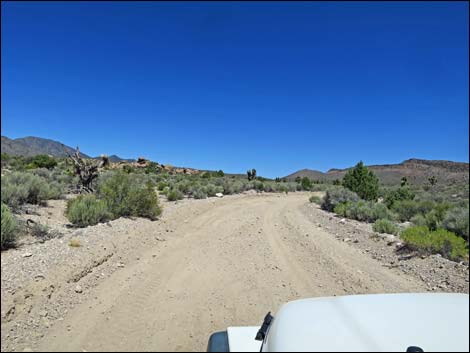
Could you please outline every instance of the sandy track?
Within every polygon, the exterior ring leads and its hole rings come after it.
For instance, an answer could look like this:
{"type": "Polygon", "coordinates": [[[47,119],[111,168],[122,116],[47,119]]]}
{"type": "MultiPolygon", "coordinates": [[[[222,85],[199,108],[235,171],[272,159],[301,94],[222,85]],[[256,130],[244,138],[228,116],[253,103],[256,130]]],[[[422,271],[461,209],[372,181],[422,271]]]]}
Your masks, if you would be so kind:
{"type": "Polygon", "coordinates": [[[308,297],[366,293],[426,291],[424,284],[416,279],[385,268],[378,262],[345,243],[340,242],[310,221],[300,210],[307,200],[305,194],[249,196],[224,199],[199,212],[180,212],[169,215],[167,222],[174,225],[174,232],[166,247],[148,247],[140,256],[139,261],[131,262],[98,285],[88,299],[69,312],[65,319],[52,327],[42,339],[39,349],[57,351],[124,351],[205,350],[209,333],[231,326],[259,324],[267,311],[276,311],[280,304],[290,300],[308,297]]]}

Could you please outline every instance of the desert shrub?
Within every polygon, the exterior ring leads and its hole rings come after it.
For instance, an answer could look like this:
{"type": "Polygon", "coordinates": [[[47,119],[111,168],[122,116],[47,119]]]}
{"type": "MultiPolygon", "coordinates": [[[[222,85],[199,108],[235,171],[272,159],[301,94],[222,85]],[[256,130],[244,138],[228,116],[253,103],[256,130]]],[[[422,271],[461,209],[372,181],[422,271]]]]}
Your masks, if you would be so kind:
{"type": "Polygon", "coordinates": [[[122,169],[124,173],[130,174],[136,172],[136,168],[132,166],[125,164],[127,165],[123,165],[122,169]]]}
{"type": "Polygon", "coordinates": [[[401,237],[408,247],[419,252],[432,253],[439,253],[445,257],[454,260],[459,260],[468,256],[468,251],[464,240],[455,234],[444,229],[438,229],[434,231],[429,230],[427,227],[411,227],[406,229],[401,233],[401,237]]]}
{"type": "Polygon", "coordinates": [[[264,182],[264,186],[263,191],[268,192],[276,192],[278,190],[277,183],[269,182],[264,182]]]}
{"type": "Polygon", "coordinates": [[[13,173],[6,175],[1,178],[1,200],[10,207],[15,208],[27,203],[38,204],[46,200],[59,198],[63,192],[63,188],[59,183],[52,181],[48,182],[45,178],[26,172],[13,172],[13,173]]]}
{"type": "Polygon", "coordinates": [[[66,171],[56,168],[50,170],[46,168],[38,168],[31,171],[32,174],[36,175],[45,179],[50,184],[55,184],[58,188],[63,188],[67,185],[74,185],[77,183],[74,176],[65,172],[66,171]]]}
{"type": "Polygon", "coordinates": [[[69,240],[69,245],[70,247],[74,247],[76,248],[81,247],[81,243],[79,239],[74,238],[69,240]]]}
{"type": "Polygon", "coordinates": [[[160,192],[161,191],[166,187],[168,186],[168,183],[164,181],[161,181],[157,183],[157,188],[160,192]]]}
{"type": "Polygon", "coordinates": [[[457,207],[447,211],[444,218],[442,222],[442,226],[446,229],[457,234],[467,240],[468,243],[469,237],[469,208],[457,208],[457,207]]]}
{"type": "Polygon", "coordinates": [[[354,192],[361,198],[367,200],[377,200],[378,194],[379,185],[379,181],[377,177],[373,172],[363,165],[363,162],[361,161],[353,168],[348,171],[343,178],[342,185],[348,189],[354,192]]]}
{"type": "Polygon", "coordinates": [[[116,218],[122,216],[129,216],[131,213],[131,205],[127,202],[132,188],[132,177],[125,172],[114,172],[100,178],[97,189],[97,193],[98,197],[106,202],[109,210],[116,218]]]}
{"type": "Polygon", "coordinates": [[[261,192],[264,191],[264,183],[258,180],[255,180],[254,183],[254,188],[257,192],[261,192]]]}
{"type": "Polygon", "coordinates": [[[141,188],[131,193],[130,197],[130,201],[132,208],[132,216],[142,217],[154,220],[160,215],[162,211],[158,201],[158,196],[154,189],[153,183],[147,182],[145,188],[141,188]]]}
{"type": "Polygon", "coordinates": [[[237,193],[234,187],[234,184],[232,180],[226,179],[225,178],[223,185],[223,194],[225,195],[229,195],[237,193]]]}
{"type": "Polygon", "coordinates": [[[3,162],[7,162],[11,160],[12,158],[13,157],[5,153],[1,153],[1,161],[3,162]]]}
{"type": "Polygon", "coordinates": [[[1,206],[1,251],[8,248],[14,246],[16,240],[18,227],[16,221],[7,205],[2,203],[1,206]]]}
{"type": "Polygon", "coordinates": [[[57,163],[56,159],[50,156],[46,155],[37,155],[33,157],[31,157],[30,161],[27,166],[29,168],[45,168],[50,169],[54,168],[57,164],[57,163]]]}
{"type": "Polygon", "coordinates": [[[98,187],[97,194],[99,198],[105,201],[108,208],[114,218],[125,216],[145,217],[153,220],[160,215],[161,210],[158,204],[158,197],[154,189],[153,182],[144,175],[138,177],[134,175],[130,175],[123,172],[109,174],[107,178],[100,180],[98,187]]]}
{"type": "Polygon", "coordinates": [[[30,234],[34,237],[41,239],[45,239],[49,238],[49,236],[50,228],[46,225],[39,223],[34,223],[32,227],[30,229],[30,234]]]}
{"type": "Polygon", "coordinates": [[[192,197],[196,199],[203,199],[207,198],[207,195],[202,188],[198,187],[194,189],[193,189],[192,193],[192,197]]]}
{"type": "Polygon", "coordinates": [[[321,205],[322,209],[332,212],[336,206],[336,205],[347,202],[355,202],[359,201],[359,196],[355,193],[349,190],[342,188],[334,189],[327,191],[321,205]]]}
{"type": "Polygon", "coordinates": [[[183,199],[184,195],[183,194],[180,190],[176,189],[171,189],[167,195],[168,202],[169,201],[175,201],[183,199]]]}
{"type": "Polygon", "coordinates": [[[392,234],[396,235],[399,233],[399,229],[396,224],[387,219],[377,219],[373,225],[372,227],[375,232],[382,233],[392,234]]]}
{"type": "Polygon", "coordinates": [[[89,194],[91,195],[82,195],[67,201],[66,216],[71,223],[79,227],[84,227],[106,221],[113,218],[113,214],[109,211],[107,203],[103,200],[97,199],[95,195],[89,194]]]}
{"type": "Polygon", "coordinates": [[[416,226],[426,226],[426,221],[425,217],[421,214],[415,214],[410,220],[410,222],[414,224],[416,226]]]}
{"type": "Polygon", "coordinates": [[[396,214],[391,211],[387,208],[385,204],[379,203],[374,203],[372,206],[372,211],[373,219],[376,220],[381,219],[385,219],[391,221],[395,221],[397,218],[396,214]]]}
{"type": "Polygon", "coordinates": [[[434,200],[426,199],[419,200],[416,204],[416,211],[421,214],[423,214],[423,215],[429,212],[436,206],[436,202],[440,202],[435,200],[437,198],[434,198],[434,200]]]}
{"type": "Polygon", "coordinates": [[[145,174],[158,174],[159,172],[158,164],[154,162],[150,162],[148,166],[144,169],[145,174]]]}
{"type": "Polygon", "coordinates": [[[424,216],[426,224],[427,227],[432,230],[436,230],[436,229],[440,228],[444,215],[442,213],[435,209],[433,209],[428,213],[424,216]]]}
{"type": "Polygon", "coordinates": [[[244,191],[244,186],[243,182],[239,181],[235,181],[231,186],[233,193],[235,194],[242,193],[240,192],[244,191]]]}
{"type": "Polygon", "coordinates": [[[166,186],[166,188],[165,186],[161,192],[161,194],[165,195],[167,196],[170,191],[170,190],[169,186],[166,186]]]}
{"type": "Polygon", "coordinates": [[[418,214],[422,214],[419,209],[419,203],[415,201],[411,200],[402,200],[404,201],[400,201],[394,202],[391,208],[393,211],[397,213],[399,220],[403,222],[411,220],[412,217],[418,214]]]}
{"type": "Polygon", "coordinates": [[[322,201],[322,198],[316,195],[312,195],[309,199],[309,200],[311,203],[315,203],[319,205],[321,205],[322,201]]]}
{"type": "Polygon", "coordinates": [[[181,180],[183,181],[179,181],[175,186],[181,193],[185,194],[189,194],[191,187],[191,181],[187,180],[181,180]]]}
{"type": "Polygon", "coordinates": [[[374,221],[374,214],[373,209],[371,206],[371,204],[363,200],[361,200],[357,202],[353,202],[349,203],[350,208],[346,210],[346,217],[361,221],[370,222],[374,221]]]}
{"type": "Polygon", "coordinates": [[[205,193],[210,197],[213,197],[218,192],[217,189],[216,185],[210,183],[206,185],[204,189],[205,189],[205,193]]]}
{"type": "Polygon", "coordinates": [[[341,203],[335,206],[334,211],[337,214],[344,217],[366,222],[373,222],[379,219],[386,219],[391,221],[396,219],[396,216],[383,204],[370,202],[370,201],[361,200],[357,202],[347,202],[341,203]]]}
{"type": "Polygon", "coordinates": [[[384,203],[386,204],[388,208],[391,208],[394,203],[398,201],[408,200],[412,200],[415,198],[415,194],[411,191],[409,187],[400,187],[400,188],[386,192],[384,196],[384,203]]]}
{"type": "Polygon", "coordinates": [[[343,217],[348,217],[349,212],[348,212],[351,206],[351,202],[342,202],[344,203],[340,203],[335,206],[333,212],[343,217]]]}

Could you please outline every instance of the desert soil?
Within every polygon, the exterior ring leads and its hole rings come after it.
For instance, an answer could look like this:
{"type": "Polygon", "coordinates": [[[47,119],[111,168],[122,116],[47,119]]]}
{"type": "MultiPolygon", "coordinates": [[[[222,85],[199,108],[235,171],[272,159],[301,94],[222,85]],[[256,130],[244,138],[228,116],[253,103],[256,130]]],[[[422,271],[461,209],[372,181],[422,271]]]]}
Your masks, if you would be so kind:
{"type": "Polygon", "coordinates": [[[63,216],[65,200],[51,201],[48,207],[41,207],[24,217],[45,223],[62,236],[43,242],[32,242],[2,253],[1,304],[2,316],[1,351],[189,351],[206,350],[209,334],[230,326],[259,325],[267,311],[275,312],[282,303],[300,298],[356,294],[439,291],[468,293],[468,266],[449,261],[437,256],[422,257],[396,252],[395,244],[374,235],[368,224],[339,219],[309,203],[307,193],[291,193],[287,195],[275,194],[240,195],[202,200],[183,200],[176,203],[165,203],[162,219],[154,222],[144,219],[120,219],[84,229],[66,228],[67,221],[63,216]],[[70,239],[78,240],[80,247],[69,247],[70,239]]]}

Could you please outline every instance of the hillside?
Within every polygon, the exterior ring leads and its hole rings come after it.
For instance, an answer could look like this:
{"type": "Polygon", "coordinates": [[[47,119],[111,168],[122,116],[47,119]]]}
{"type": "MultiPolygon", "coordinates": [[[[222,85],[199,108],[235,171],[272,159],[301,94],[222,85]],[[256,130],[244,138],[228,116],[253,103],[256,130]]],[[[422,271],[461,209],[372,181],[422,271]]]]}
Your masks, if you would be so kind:
{"type": "MultiPolygon", "coordinates": [[[[367,166],[375,172],[383,184],[398,184],[403,176],[407,177],[409,181],[416,184],[420,184],[426,182],[430,176],[434,175],[438,180],[448,184],[465,182],[469,182],[469,165],[468,163],[439,160],[408,159],[398,164],[372,165],[367,166]]],[[[285,177],[289,180],[294,180],[298,177],[308,177],[315,180],[328,181],[332,181],[336,179],[341,179],[345,174],[349,168],[344,169],[331,169],[325,173],[319,171],[306,169],[300,170],[285,177]]]]}
{"type": "MultiPolygon", "coordinates": [[[[54,140],[31,136],[22,138],[12,139],[5,136],[1,136],[1,153],[4,153],[17,156],[26,156],[28,157],[41,154],[51,155],[55,157],[65,157],[66,155],[64,148],[70,153],[74,153],[75,149],[69,146],[64,145],[60,142],[54,140]]],[[[132,162],[132,159],[123,159],[116,155],[111,155],[109,158],[111,162],[116,162],[125,161],[132,162]]],[[[88,155],[81,152],[81,158],[93,158],[88,155]]]]}

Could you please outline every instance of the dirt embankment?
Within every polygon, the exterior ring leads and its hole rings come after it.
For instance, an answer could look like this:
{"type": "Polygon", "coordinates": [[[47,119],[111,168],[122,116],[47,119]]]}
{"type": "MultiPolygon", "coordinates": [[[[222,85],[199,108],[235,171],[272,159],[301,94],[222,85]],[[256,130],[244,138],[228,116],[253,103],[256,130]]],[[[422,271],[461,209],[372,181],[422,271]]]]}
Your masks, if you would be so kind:
{"type": "Polygon", "coordinates": [[[275,311],[284,302],[300,298],[351,294],[437,291],[453,291],[468,292],[468,267],[436,257],[408,258],[396,253],[384,240],[371,238],[370,226],[333,217],[309,203],[307,193],[295,193],[287,195],[273,194],[229,196],[221,199],[189,200],[167,204],[162,219],[155,222],[142,219],[119,219],[105,224],[78,230],[65,228],[61,214],[64,202],[56,202],[41,210],[38,219],[49,219],[49,224],[62,232],[65,236],[43,243],[29,245],[2,253],[2,351],[42,350],[121,351],[205,350],[209,333],[231,326],[259,324],[267,311],[275,311]],[[70,238],[78,239],[82,246],[75,248],[68,246],[70,238]]]}

